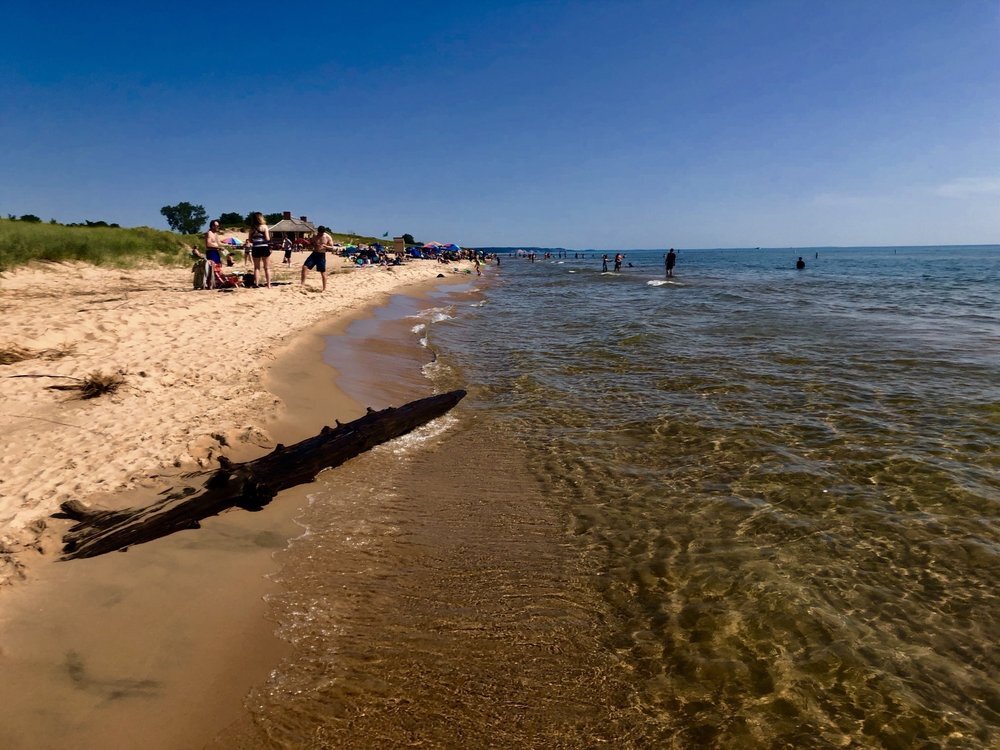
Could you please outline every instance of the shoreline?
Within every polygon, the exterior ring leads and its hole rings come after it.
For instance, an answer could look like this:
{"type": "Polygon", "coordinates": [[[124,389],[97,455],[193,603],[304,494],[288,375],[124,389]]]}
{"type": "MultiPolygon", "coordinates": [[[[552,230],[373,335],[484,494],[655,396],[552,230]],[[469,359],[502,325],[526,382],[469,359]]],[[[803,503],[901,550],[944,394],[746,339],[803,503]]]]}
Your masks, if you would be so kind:
{"type": "Polygon", "coordinates": [[[57,546],[48,518],[64,500],[76,499],[114,507],[122,493],[136,489],[157,491],[183,471],[213,467],[219,454],[239,461],[267,450],[277,442],[263,427],[280,416],[281,402],[266,390],[266,371],[296,335],[332,316],[356,313],[404,288],[459,275],[468,265],[412,261],[401,267],[347,268],[328,274],[328,292],[320,293],[317,278],[308,278],[305,289],[297,286],[302,256],[275,270],[278,287],[224,292],[194,292],[187,268],[104,269],[80,264],[54,264],[21,269],[0,277],[0,312],[8,323],[0,349],[25,351],[29,357],[1,367],[3,395],[0,422],[3,445],[0,459],[0,587],[30,577],[31,562],[57,546]],[[116,391],[85,402],[46,387],[73,384],[93,372],[121,375],[125,384],[116,391]]]}
{"type": "MultiPolygon", "coordinates": [[[[22,670],[44,694],[79,703],[78,713],[109,710],[121,713],[96,731],[63,727],[80,747],[105,745],[109,742],[130,742],[141,733],[163,747],[185,746],[192,741],[205,742],[248,720],[243,702],[250,687],[260,683],[287,652],[289,646],[276,635],[264,597],[277,592],[270,576],[278,569],[273,556],[302,530],[295,522],[310,490],[308,486],[290,489],[259,514],[225,514],[208,520],[197,535],[178,535],[130,550],[128,566],[117,555],[75,562],[73,566],[29,565],[32,584],[0,590],[7,603],[3,624],[5,637],[0,653],[11,674],[22,670]],[[132,687],[140,700],[146,683],[157,683],[155,701],[120,701],[121,709],[108,707],[107,684],[132,687]],[[73,644],[65,655],[32,653],[35,637],[73,644]],[[157,717],[190,715],[181,727],[157,717]],[[186,680],[196,696],[178,694],[177,686],[186,680]],[[102,596],[114,600],[113,605],[93,605],[93,600],[102,596]],[[164,644],[170,640],[185,642],[182,650],[164,644]],[[52,622],[35,634],[37,620],[52,622]],[[97,677],[100,673],[126,675],[113,679],[97,677]]],[[[436,279],[442,267],[433,265],[434,273],[376,290],[332,316],[327,312],[296,332],[262,364],[262,385],[274,408],[254,426],[274,442],[293,442],[314,433],[336,417],[346,421],[364,413],[364,408],[336,386],[337,373],[322,356],[327,338],[344,334],[356,320],[371,315],[396,294],[422,296],[442,282],[466,281],[465,275],[436,279]]],[[[5,696],[14,708],[22,697],[29,714],[31,686],[20,683],[19,695],[5,696]]],[[[228,454],[240,461],[263,448],[244,442],[228,454]]],[[[140,486],[107,499],[125,503],[150,490],[140,486]]],[[[0,735],[28,737],[9,725],[0,735]]],[[[50,561],[44,552],[35,563],[50,561]]]]}

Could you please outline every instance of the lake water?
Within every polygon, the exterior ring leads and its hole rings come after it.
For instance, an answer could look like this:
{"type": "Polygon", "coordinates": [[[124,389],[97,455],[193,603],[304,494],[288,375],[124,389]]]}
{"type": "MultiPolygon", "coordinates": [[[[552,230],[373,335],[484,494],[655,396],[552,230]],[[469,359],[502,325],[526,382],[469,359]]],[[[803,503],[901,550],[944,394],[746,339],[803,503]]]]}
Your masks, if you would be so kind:
{"type": "Polygon", "coordinates": [[[350,390],[378,406],[457,386],[470,390],[463,404],[442,421],[322,476],[300,521],[305,531],[281,557],[281,593],[270,606],[294,653],[250,699],[255,728],[241,746],[645,748],[996,747],[1000,741],[1000,523],[1000,248],[927,247],[784,250],[681,250],[672,283],[663,280],[663,251],[627,251],[622,273],[601,274],[600,252],[525,260],[506,256],[487,278],[421,301],[397,299],[328,354],[350,390]]]}

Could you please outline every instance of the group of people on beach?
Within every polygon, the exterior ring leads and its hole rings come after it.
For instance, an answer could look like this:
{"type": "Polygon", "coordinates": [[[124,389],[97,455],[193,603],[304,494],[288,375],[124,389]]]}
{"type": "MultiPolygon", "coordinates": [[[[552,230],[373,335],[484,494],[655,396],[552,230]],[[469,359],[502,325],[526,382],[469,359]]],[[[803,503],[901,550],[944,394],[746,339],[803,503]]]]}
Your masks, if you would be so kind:
{"type": "MultiPolygon", "coordinates": [[[[252,285],[268,288],[272,286],[270,259],[272,248],[271,233],[262,213],[258,212],[253,215],[244,249],[244,265],[249,259],[253,265],[252,285]]],[[[307,272],[315,269],[320,275],[324,292],[327,285],[327,273],[326,254],[335,250],[334,242],[327,227],[321,225],[307,243],[311,250],[301,269],[300,284],[304,286],[307,272]]],[[[193,251],[195,257],[209,262],[221,271],[224,257],[228,266],[234,265],[232,253],[220,234],[221,226],[219,220],[212,220],[204,236],[205,247],[203,252],[193,251]]],[[[284,238],[281,248],[284,252],[283,263],[291,263],[291,253],[294,247],[290,239],[284,238]]]]}
{"type": "MultiPolygon", "coordinates": [[[[193,249],[192,254],[195,259],[195,288],[250,286],[270,288],[272,283],[270,259],[272,251],[284,253],[282,264],[291,264],[292,252],[299,248],[309,249],[310,253],[301,267],[300,285],[305,285],[307,272],[314,269],[321,276],[323,292],[327,287],[327,254],[342,251],[346,258],[348,250],[352,261],[359,266],[397,266],[403,264],[403,256],[397,252],[394,256],[379,244],[341,247],[335,243],[329,229],[321,224],[312,236],[291,241],[286,235],[280,242],[272,239],[270,230],[262,213],[253,213],[244,248],[244,267],[252,260],[253,272],[244,275],[223,273],[223,264],[230,267],[235,264],[230,244],[222,237],[220,220],[212,220],[204,236],[204,250],[193,249]]],[[[497,258],[494,254],[487,254],[477,250],[459,249],[452,251],[437,251],[432,257],[442,263],[467,260],[472,261],[476,275],[482,275],[482,262],[497,258]]],[[[419,257],[424,257],[417,251],[413,252],[419,257]]]]}
{"type": "MultiPolygon", "coordinates": [[[[270,267],[271,241],[270,231],[262,214],[258,212],[253,215],[254,223],[248,235],[247,243],[250,247],[250,256],[253,263],[255,283],[261,287],[261,276],[263,276],[263,286],[271,288],[271,271],[270,267]]],[[[320,225],[311,239],[311,252],[301,267],[300,285],[304,285],[307,271],[314,270],[319,273],[322,281],[322,290],[325,291],[327,286],[327,270],[326,255],[334,250],[334,242],[326,226],[320,225]]],[[[282,248],[285,255],[283,262],[291,263],[291,254],[293,247],[291,241],[285,238],[282,248]]]]}

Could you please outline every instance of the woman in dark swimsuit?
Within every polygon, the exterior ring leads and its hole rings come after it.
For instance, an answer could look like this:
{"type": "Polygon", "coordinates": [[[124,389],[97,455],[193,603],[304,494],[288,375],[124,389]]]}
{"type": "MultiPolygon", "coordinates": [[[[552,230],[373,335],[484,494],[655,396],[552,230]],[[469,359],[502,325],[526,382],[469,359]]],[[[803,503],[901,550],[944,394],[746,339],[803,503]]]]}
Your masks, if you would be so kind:
{"type": "Polygon", "coordinates": [[[260,285],[259,271],[263,270],[264,282],[267,287],[271,287],[269,259],[271,253],[269,245],[270,241],[269,229],[261,212],[253,214],[253,225],[250,230],[248,241],[251,246],[251,256],[253,261],[255,282],[260,285]]]}

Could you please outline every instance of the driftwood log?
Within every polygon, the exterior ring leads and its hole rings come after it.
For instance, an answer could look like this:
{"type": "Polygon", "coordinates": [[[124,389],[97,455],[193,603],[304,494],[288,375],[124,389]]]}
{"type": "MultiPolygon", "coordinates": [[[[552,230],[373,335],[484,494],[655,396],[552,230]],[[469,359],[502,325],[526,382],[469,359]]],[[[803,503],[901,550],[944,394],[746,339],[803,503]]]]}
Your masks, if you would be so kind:
{"type": "Polygon", "coordinates": [[[164,497],[148,506],[121,510],[92,510],[75,500],[64,502],[57,516],[77,521],[63,537],[63,560],[92,557],[156,539],[181,530],[199,528],[199,521],[233,507],[259,511],[281,490],[312,481],[321,470],[334,467],[382,443],[403,435],[446,413],[467,394],[463,389],[414,401],[399,407],[376,411],[369,409],[365,416],[336,428],[324,427],[320,434],[287,447],[280,444],[269,454],[245,463],[233,463],[224,457],[219,458],[220,468],[210,473],[200,489],[190,486],[164,491],[164,497]]]}

